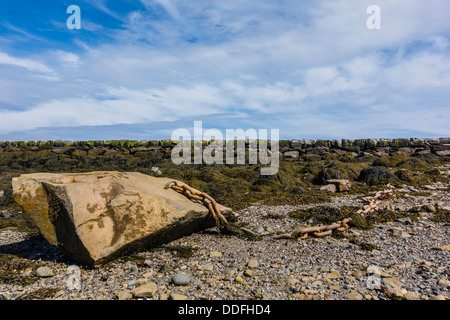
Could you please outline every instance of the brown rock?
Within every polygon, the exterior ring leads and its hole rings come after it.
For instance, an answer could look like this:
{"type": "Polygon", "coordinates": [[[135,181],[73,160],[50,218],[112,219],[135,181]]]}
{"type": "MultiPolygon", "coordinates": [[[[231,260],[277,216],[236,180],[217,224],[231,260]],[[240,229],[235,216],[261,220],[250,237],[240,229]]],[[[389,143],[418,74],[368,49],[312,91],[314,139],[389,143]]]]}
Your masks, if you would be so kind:
{"type": "MultiPolygon", "coordinates": [[[[213,227],[215,223],[206,207],[190,200],[185,196],[171,189],[164,189],[165,185],[173,179],[154,177],[138,173],[104,172],[93,172],[91,173],[66,173],[60,174],[42,173],[22,175],[12,180],[14,199],[34,221],[47,241],[52,244],[57,245],[75,260],[91,266],[106,262],[126,252],[157,246],[206,228],[213,227]]],[[[218,205],[218,209],[231,221],[236,219],[231,209],[218,205]]]]}
{"type": "Polygon", "coordinates": [[[152,282],[150,282],[133,289],[131,292],[131,294],[135,297],[146,297],[153,296],[157,290],[158,289],[156,283],[152,282]]]}

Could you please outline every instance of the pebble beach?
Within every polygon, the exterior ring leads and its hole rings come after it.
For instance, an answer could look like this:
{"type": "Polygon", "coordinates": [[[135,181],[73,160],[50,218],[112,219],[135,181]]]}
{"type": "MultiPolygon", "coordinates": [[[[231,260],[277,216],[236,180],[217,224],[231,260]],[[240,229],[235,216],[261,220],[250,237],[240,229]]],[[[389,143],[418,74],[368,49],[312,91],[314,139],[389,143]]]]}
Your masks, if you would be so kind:
{"type": "MultiPolygon", "coordinates": [[[[382,202],[382,207],[404,212],[403,218],[377,224],[367,231],[353,227],[342,233],[344,237],[332,236],[302,240],[277,238],[276,235],[291,232],[299,222],[289,214],[293,211],[319,205],[287,206],[269,206],[255,205],[237,212],[239,221],[259,236],[257,240],[219,234],[215,228],[210,229],[175,240],[165,246],[137,253],[129,257],[124,257],[94,269],[85,268],[72,261],[56,247],[50,245],[37,233],[18,232],[15,228],[0,229],[0,244],[2,264],[0,287],[0,299],[5,300],[179,300],[435,300],[446,300],[450,298],[450,236],[449,224],[435,221],[433,208],[448,208],[450,201],[447,185],[438,184],[424,188],[404,186],[396,189],[393,197],[382,202]],[[74,287],[69,281],[74,277],[67,271],[72,265],[79,269],[79,277],[74,287]],[[426,196],[413,196],[418,191],[426,191],[426,196]],[[414,219],[408,218],[408,211],[415,213],[414,219]],[[362,243],[371,244],[370,249],[365,248],[362,243]]],[[[361,207],[363,195],[337,196],[325,205],[332,207],[347,206],[361,207]]]]}

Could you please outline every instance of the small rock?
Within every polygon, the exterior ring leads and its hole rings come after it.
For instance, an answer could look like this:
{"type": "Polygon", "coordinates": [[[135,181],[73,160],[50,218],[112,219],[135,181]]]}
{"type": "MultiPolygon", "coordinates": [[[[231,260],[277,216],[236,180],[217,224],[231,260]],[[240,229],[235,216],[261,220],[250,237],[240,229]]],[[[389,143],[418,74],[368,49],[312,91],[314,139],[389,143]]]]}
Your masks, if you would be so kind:
{"type": "Polygon", "coordinates": [[[8,219],[12,216],[11,215],[9,211],[8,210],[4,210],[0,212],[0,217],[2,217],[8,219]]]}
{"type": "Polygon", "coordinates": [[[392,235],[398,237],[400,237],[405,238],[410,237],[412,236],[408,233],[404,231],[400,228],[391,228],[392,235]]]}
{"type": "Polygon", "coordinates": [[[320,186],[320,191],[325,191],[333,193],[336,193],[337,189],[336,185],[332,184],[327,184],[329,185],[325,185],[321,187],[320,186]]]}
{"type": "Polygon", "coordinates": [[[247,263],[249,264],[247,264],[249,268],[254,269],[259,267],[259,262],[257,260],[253,259],[252,259],[247,263]]]}
{"type": "Polygon", "coordinates": [[[4,190],[0,190],[0,197],[3,197],[4,195],[4,190]]]}
{"type": "Polygon", "coordinates": [[[439,287],[444,288],[450,286],[450,281],[444,278],[440,279],[439,279],[438,283],[437,283],[439,287]]]}
{"type": "Polygon", "coordinates": [[[214,265],[212,264],[206,264],[201,266],[201,270],[208,271],[213,271],[214,269],[214,265]]]}
{"type": "Polygon", "coordinates": [[[237,271],[231,268],[226,268],[223,273],[225,273],[223,274],[227,277],[231,277],[234,276],[234,275],[236,272],[237,271]]]}
{"type": "Polygon", "coordinates": [[[157,167],[152,167],[151,170],[158,176],[162,175],[162,174],[161,170],[157,167]]]}
{"type": "Polygon", "coordinates": [[[344,295],[344,298],[348,300],[362,300],[363,298],[363,297],[358,291],[354,290],[344,295]]]}
{"type": "Polygon", "coordinates": [[[395,287],[394,288],[390,288],[386,289],[385,293],[387,296],[388,297],[392,299],[393,298],[402,298],[404,294],[402,290],[402,289],[395,287]]]}
{"type": "Polygon", "coordinates": [[[154,294],[157,290],[158,289],[156,283],[152,282],[149,282],[131,290],[131,294],[136,297],[149,297],[154,295],[154,294]]]}
{"type": "Polygon", "coordinates": [[[160,273],[168,273],[173,272],[173,267],[169,266],[171,265],[165,264],[164,265],[163,264],[159,270],[160,273]]]}
{"type": "Polygon", "coordinates": [[[140,283],[138,280],[134,279],[127,282],[127,287],[128,289],[132,289],[137,286],[141,284],[140,283]]]}
{"type": "Polygon", "coordinates": [[[370,251],[370,255],[373,256],[377,256],[381,255],[381,252],[379,250],[373,249],[375,250],[370,251]]]}
{"type": "Polygon", "coordinates": [[[350,181],[349,180],[341,179],[330,179],[332,180],[327,180],[328,183],[334,184],[339,192],[349,191],[350,190],[352,185],[350,181]]]}
{"type": "Polygon", "coordinates": [[[118,300],[131,300],[133,296],[132,297],[131,291],[127,290],[122,290],[118,292],[117,295],[118,300]]]}
{"type": "Polygon", "coordinates": [[[160,293],[159,300],[167,300],[169,299],[169,295],[164,293],[162,293],[161,295],[160,293]]]}
{"type": "Polygon", "coordinates": [[[171,282],[176,285],[179,286],[183,286],[188,285],[191,281],[190,275],[179,273],[173,276],[171,282]]]}
{"type": "Polygon", "coordinates": [[[343,278],[341,274],[338,272],[330,272],[332,273],[328,273],[325,277],[327,279],[338,279],[343,278]]]}
{"type": "Polygon", "coordinates": [[[143,264],[148,267],[151,267],[153,264],[152,260],[147,260],[149,259],[145,260],[143,264]]]}
{"type": "Polygon", "coordinates": [[[241,276],[237,276],[235,279],[236,282],[240,283],[244,283],[244,280],[241,276]]]}
{"type": "Polygon", "coordinates": [[[175,293],[171,293],[169,296],[169,300],[187,300],[187,296],[181,294],[175,293]]]}
{"type": "Polygon", "coordinates": [[[254,271],[250,269],[246,269],[243,274],[244,274],[244,276],[248,277],[252,277],[254,272],[254,271]]]}
{"type": "Polygon", "coordinates": [[[434,205],[430,204],[429,203],[426,207],[427,211],[429,212],[436,213],[436,209],[434,205]]]}
{"type": "Polygon", "coordinates": [[[433,250],[448,251],[450,251],[450,245],[445,245],[447,246],[437,247],[432,247],[429,249],[433,250]]]}
{"type": "Polygon", "coordinates": [[[138,271],[138,267],[136,263],[133,261],[127,261],[124,265],[124,270],[127,271],[132,272],[136,272],[138,271]]]}
{"type": "Polygon", "coordinates": [[[408,292],[404,294],[404,298],[408,300],[420,300],[420,295],[418,293],[414,292],[412,292],[408,291],[408,292]]]}
{"type": "Polygon", "coordinates": [[[50,277],[54,276],[54,275],[52,271],[49,267],[39,267],[36,272],[36,276],[39,277],[50,277]]]}
{"type": "Polygon", "coordinates": [[[287,281],[290,285],[294,285],[300,282],[299,280],[293,278],[289,278],[287,281]]]}
{"type": "Polygon", "coordinates": [[[396,221],[406,224],[412,224],[411,218],[410,217],[406,217],[404,218],[400,218],[396,219],[396,221]]]}
{"type": "Polygon", "coordinates": [[[256,234],[261,235],[265,233],[265,229],[261,226],[257,226],[254,230],[254,231],[256,234]]]}
{"type": "Polygon", "coordinates": [[[390,278],[383,278],[381,281],[382,284],[389,288],[401,288],[401,282],[398,280],[392,277],[388,277],[390,278]]]}
{"type": "Polygon", "coordinates": [[[222,253],[217,251],[211,251],[209,255],[211,258],[215,258],[222,257],[222,253]]]}
{"type": "Polygon", "coordinates": [[[338,285],[330,285],[329,287],[330,289],[335,291],[340,292],[342,291],[342,287],[338,285]]]}

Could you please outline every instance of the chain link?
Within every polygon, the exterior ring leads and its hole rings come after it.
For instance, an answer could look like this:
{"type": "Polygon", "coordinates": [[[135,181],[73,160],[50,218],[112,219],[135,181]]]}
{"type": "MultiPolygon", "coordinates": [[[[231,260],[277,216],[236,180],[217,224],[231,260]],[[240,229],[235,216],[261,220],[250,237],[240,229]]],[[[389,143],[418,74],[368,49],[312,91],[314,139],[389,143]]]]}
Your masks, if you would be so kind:
{"type": "Polygon", "coordinates": [[[212,197],[205,193],[193,189],[185,184],[179,185],[177,181],[171,181],[166,184],[165,189],[171,188],[174,190],[183,194],[190,199],[193,200],[199,201],[208,208],[209,211],[216,222],[217,226],[221,220],[222,224],[228,225],[228,221],[221,213],[217,206],[216,201],[212,197]]]}
{"type": "MultiPolygon", "coordinates": [[[[183,194],[191,200],[199,201],[208,208],[209,212],[215,220],[218,227],[221,223],[225,226],[229,226],[227,219],[223,216],[217,206],[217,202],[210,196],[203,192],[197,191],[185,184],[180,184],[176,181],[171,181],[166,184],[165,189],[172,189],[183,194]]],[[[297,230],[290,234],[275,235],[273,239],[292,238],[297,238],[297,240],[304,240],[314,237],[319,238],[331,235],[334,231],[343,232],[349,229],[352,221],[350,217],[325,226],[319,226],[307,227],[297,230]]],[[[390,190],[378,191],[374,197],[368,197],[362,198],[370,204],[364,206],[363,209],[358,210],[357,213],[364,217],[367,213],[371,213],[379,209],[379,201],[393,195],[393,191],[389,189],[390,190]]]]}

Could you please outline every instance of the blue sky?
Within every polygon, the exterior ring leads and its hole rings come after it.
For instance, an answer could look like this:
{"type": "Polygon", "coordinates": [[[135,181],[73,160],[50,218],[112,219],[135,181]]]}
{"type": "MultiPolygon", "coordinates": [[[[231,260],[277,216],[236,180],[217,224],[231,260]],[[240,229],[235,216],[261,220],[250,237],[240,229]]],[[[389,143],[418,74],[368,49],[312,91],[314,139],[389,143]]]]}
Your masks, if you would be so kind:
{"type": "Polygon", "coordinates": [[[0,140],[17,140],[158,139],[169,138],[176,128],[193,128],[194,121],[203,121],[203,128],[232,129],[279,129],[281,138],[345,139],[366,138],[437,137],[450,136],[450,3],[446,0],[330,0],[326,1],[274,0],[67,0],[32,0],[10,1],[0,0],[0,140]],[[365,11],[370,4],[381,7],[381,30],[369,30],[365,24],[370,15],[365,11]],[[70,16],[66,11],[71,4],[81,8],[81,30],[69,30],[65,23],[70,16]]]}

